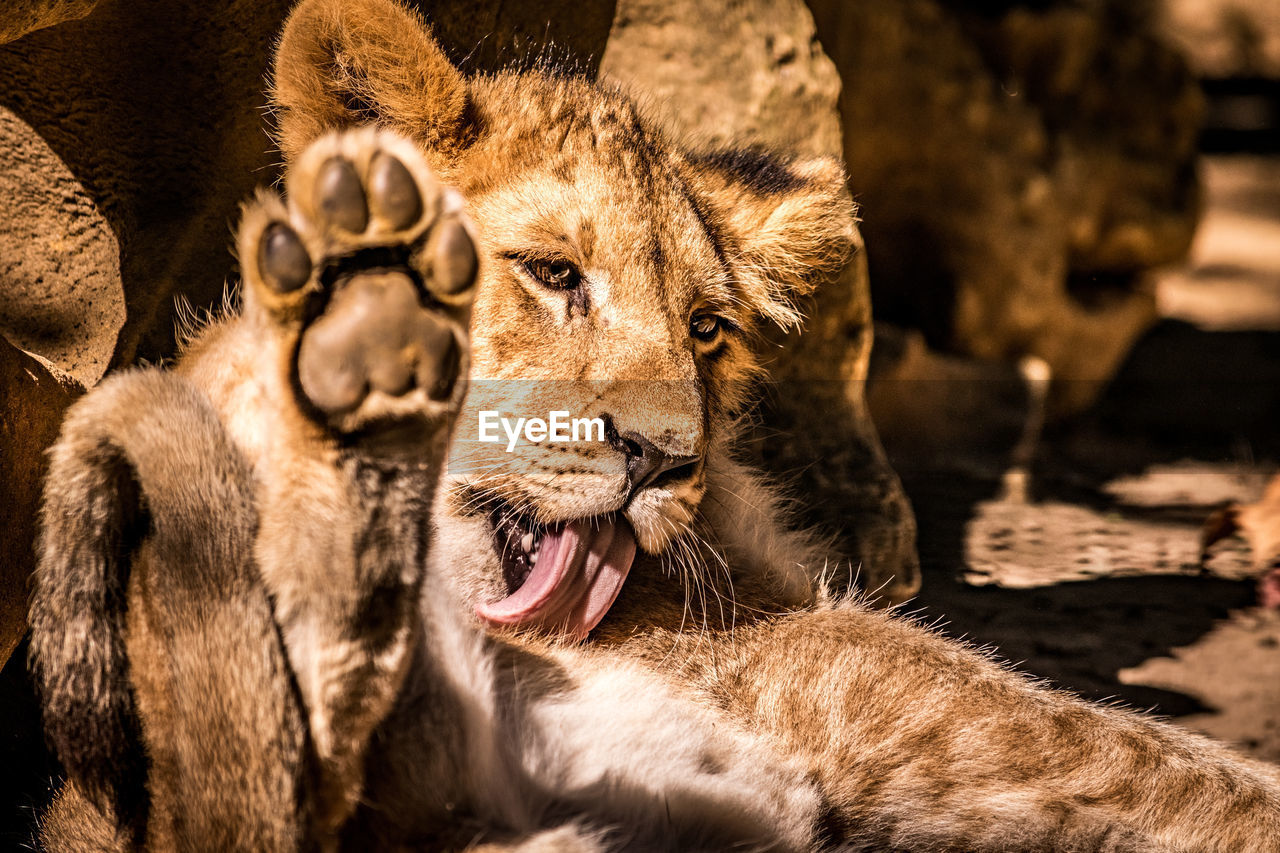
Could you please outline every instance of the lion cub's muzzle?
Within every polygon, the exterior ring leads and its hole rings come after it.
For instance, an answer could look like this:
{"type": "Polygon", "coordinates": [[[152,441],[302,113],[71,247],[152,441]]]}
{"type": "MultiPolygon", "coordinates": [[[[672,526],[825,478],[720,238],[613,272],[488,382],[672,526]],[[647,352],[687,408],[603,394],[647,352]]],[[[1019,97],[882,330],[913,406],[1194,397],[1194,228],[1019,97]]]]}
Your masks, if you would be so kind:
{"type": "Polygon", "coordinates": [[[701,455],[675,455],[657,445],[639,432],[631,431],[619,433],[610,415],[604,415],[606,439],[611,447],[624,454],[626,467],[628,502],[644,489],[663,481],[672,482],[687,478],[696,474],[701,455]]]}

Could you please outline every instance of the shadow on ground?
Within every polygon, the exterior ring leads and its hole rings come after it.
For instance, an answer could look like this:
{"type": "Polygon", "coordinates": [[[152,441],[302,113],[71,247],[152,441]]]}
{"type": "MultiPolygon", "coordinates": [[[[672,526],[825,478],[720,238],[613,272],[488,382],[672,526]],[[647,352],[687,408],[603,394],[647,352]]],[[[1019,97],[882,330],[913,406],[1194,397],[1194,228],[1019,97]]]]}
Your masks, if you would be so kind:
{"type": "Polygon", "coordinates": [[[1075,581],[1033,589],[1002,589],[994,586],[972,587],[957,583],[954,578],[926,576],[926,586],[918,601],[930,615],[946,615],[946,633],[996,648],[999,656],[1017,664],[1019,668],[1092,700],[1116,699],[1133,708],[1152,709],[1161,714],[1175,717],[1211,711],[1198,698],[1178,692],[1119,682],[1118,672],[1196,641],[1233,610],[1251,605],[1255,595],[1252,582],[1166,576],[1075,581]]]}
{"type": "MultiPolygon", "coordinates": [[[[1006,494],[1008,458],[959,450],[939,465],[936,455],[924,466],[899,449],[893,458],[917,513],[924,589],[910,607],[922,607],[927,620],[943,619],[946,633],[989,647],[1022,669],[1092,699],[1115,698],[1125,704],[1175,717],[1213,712],[1201,698],[1178,691],[1121,682],[1119,672],[1198,641],[1235,612],[1255,604],[1255,583],[1247,577],[1247,554],[1236,561],[1242,571],[1198,575],[1198,526],[1233,488],[1253,488],[1240,471],[1275,469],[1280,449],[1280,335],[1266,332],[1207,332],[1185,323],[1164,321],[1141,341],[1093,410],[1049,431],[1040,442],[1027,484],[1028,498],[1010,500],[1006,494]],[[1099,561],[1096,551],[1110,549],[1102,558],[1110,574],[1072,574],[1072,566],[1099,561]],[[1004,543],[991,541],[993,531],[1009,535],[1004,543]],[[1045,566],[1012,566],[1039,558],[1045,566]],[[982,584],[973,585],[978,562],[982,584]]],[[[1214,678],[1249,678],[1249,672],[1219,672],[1214,678]]]]}
{"type": "Polygon", "coordinates": [[[1181,321],[1165,320],[1141,340],[1091,412],[1047,434],[1044,458],[1050,485],[1054,474],[1067,469],[1092,475],[1098,484],[1124,473],[1136,473],[1155,463],[1189,458],[1209,462],[1256,463],[1280,459],[1280,333],[1265,331],[1204,331],[1181,321]]]}

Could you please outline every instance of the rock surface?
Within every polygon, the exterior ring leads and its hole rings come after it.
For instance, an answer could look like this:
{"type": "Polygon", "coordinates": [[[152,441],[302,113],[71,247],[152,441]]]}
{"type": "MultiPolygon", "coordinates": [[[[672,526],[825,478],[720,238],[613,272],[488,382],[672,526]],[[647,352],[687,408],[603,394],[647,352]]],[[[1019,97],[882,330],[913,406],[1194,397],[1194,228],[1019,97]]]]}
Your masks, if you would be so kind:
{"type": "Polygon", "coordinates": [[[983,15],[932,0],[894,0],[870,5],[811,0],[820,37],[846,82],[841,103],[851,187],[862,205],[877,318],[923,330],[930,346],[981,359],[1012,361],[1029,354],[1044,359],[1063,382],[1055,391],[1054,410],[1071,411],[1086,405],[1155,316],[1152,291],[1142,275],[1151,265],[1178,260],[1190,241],[1198,205],[1192,162],[1200,99],[1185,63],[1133,21],[1088,6],[988,4],[996,10],[983,15]]]}
{"type": "MultiPolygon", "coordinates": [[[[811,14],[800,0],[666,2],[662,0],[621,0],[600,73],[644,94],[642,100],[678,131],[704,146],[755,145],[775,150],[840,157],[842,132],[836,107],[841,85],[836,70],[817,41],[811,14]]],[[[778,335],[770,342],[772,387],[759,446],[765,462],[804,497],[801,510],[806,521],[840,538],[838,546],[857,572],[860,584],[888,601],[901,601],[919,588],[914,518],[897,477],[887,463],[866,407],[864,389],[872,334],[865,252],[860,250],[837,280],[819,289],[803,334],[778,335]]]]}
{"type": "Polygon", "coordinates": [[[90,13],[97,4],[99,0],[10,0],[4,14],[0,16],[0,45],[12,41],[30,32],[68,20],[81,18],[90,13]]]}
{"type": "Polygon", "coordinates": [[[840,156],[842,128],[835,107],[842,86],[836,68],[818,43],[811,14],[798,0],[702,3],[655,0],[620,0],[602,63],[601,75],[626,84],[644,104],[708,147],[742,145],[744,141],[782,150],[840,156]]]}
{"type": "Polygon", "coordinates": [[[89,387],[98,381],[110,363],[125,316],[120,250],[114,233],[90,192],[37,133],[7,108],[0,107],[0,138],[5,141],[5,156],[0,159],[0,197],[6,201],[6,215],[0,219],[0,283],[5,297],[0,302],[0,331],[22,349],[39,353],[89,387]]]}
{"type": "Polygon", "coordinates": [[[33,534],[46,464],[44,449],[56,439],[65,409],[83,389],[75,380],[44,362],[21,351],[0,336],[0,399],[5,403],[0,409],[0,471],[5,472],[4,500],[0,502],[0,667],[4,664],[25,632],[29,574],[34,566],[33,534]]]}
{"type": "Polygon", "coordinates": [[[1271,0],[1161,0],[1160,27],[1190,58],[1196,71],[1202,75],[1212,77],[1252,76],[1280,77],[1280,5],[1271,0]]]}

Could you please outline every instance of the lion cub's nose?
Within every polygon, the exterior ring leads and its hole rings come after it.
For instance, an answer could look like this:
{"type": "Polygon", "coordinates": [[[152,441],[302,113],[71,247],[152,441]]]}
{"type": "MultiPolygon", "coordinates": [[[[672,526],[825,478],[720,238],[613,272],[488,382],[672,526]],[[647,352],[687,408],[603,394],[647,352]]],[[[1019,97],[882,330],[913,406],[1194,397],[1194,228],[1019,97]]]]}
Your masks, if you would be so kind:
{"type": "Polygon", "coordinates": [[[701,457],[688,455],[674,456],[668,454],[640,433],[632,431],[620,433],[614,429],[611,420],[606,420],[606,436],[611,446],[625,454],[629,489],[632,496],[665,475],[671,475],[668,479],[674,479],[691,474],[701,457]]]}

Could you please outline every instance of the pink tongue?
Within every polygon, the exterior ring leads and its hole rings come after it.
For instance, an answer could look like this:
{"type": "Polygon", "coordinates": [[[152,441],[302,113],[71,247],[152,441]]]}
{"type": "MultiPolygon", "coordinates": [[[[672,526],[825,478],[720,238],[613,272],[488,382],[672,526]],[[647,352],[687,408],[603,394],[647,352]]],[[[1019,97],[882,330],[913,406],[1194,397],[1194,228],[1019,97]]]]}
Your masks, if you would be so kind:
{"type": "Polygon", "coordinates": [[[540,544],[538,561],[521,587],[507,597],[495,602],[476,604],[476,612],[481,618],[495,625],[519,626],[536,625],[578,639],[584,638],[603,618],[621,590],[635,556],[636,542],[628,524],[596,519],[571,522],[560,531],[545,533],[540,544]]]}

